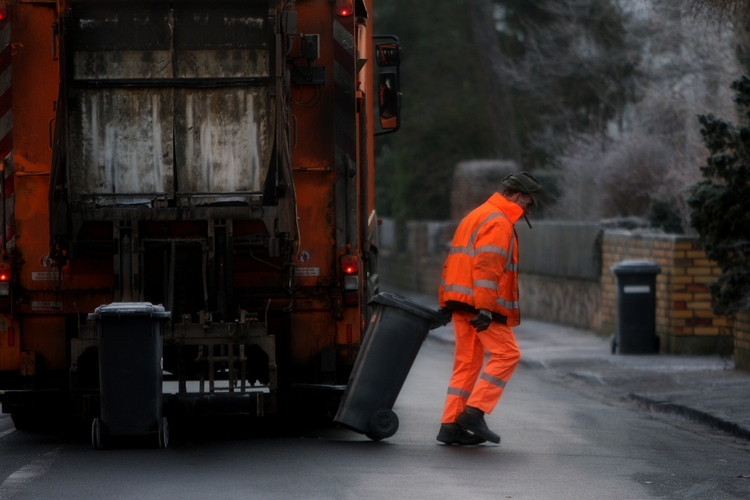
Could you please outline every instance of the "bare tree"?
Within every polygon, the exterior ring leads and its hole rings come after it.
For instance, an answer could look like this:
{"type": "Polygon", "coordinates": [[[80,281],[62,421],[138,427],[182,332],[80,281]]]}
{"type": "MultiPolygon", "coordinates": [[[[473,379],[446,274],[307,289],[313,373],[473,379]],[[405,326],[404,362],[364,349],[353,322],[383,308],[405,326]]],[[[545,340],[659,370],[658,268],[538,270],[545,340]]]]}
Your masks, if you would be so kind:
{"type": "Polygon", "coordinates": [[[489,115],[493,130],[494,148],[499,158],[511,159],[521,165],[521,155],[513,105],[506,82],[507,77],[504,71],[506,64],[505,57],[499,47],[493,12],[494,8],[492,0],[466,0],[475,43],[477,47],[483,71],[481,73],[482,85],[489,104],[489,115]]]}
{"type": "Polygon", "coordinates": [[[496,58],[501,64],[495,72],[512,95],[524,163],[527,168],[541,168],[557,154],[560,145],[565,143],[569,134],[596,129],[601,130],[608,122],[620,114],[626,102],[632,99],[632,72],[638,61],[629,59],[638,51],[628,50],[623,24],[624,16],[616,0],[562,0],[524,3],[511,0],[495,0],[492,4],[492,18],[484,8],[483,34],[488,31],[490,23],[494,24],[495,38],[499,38],[502,57],[496,58]]]}
{"type": "Polygon", "coordinates": [[[699,15],[710,15],[717,16],[723,20],[747,18],[750,13],[750,0],[691,0],[688,4],[694,14],[699,15]]]}
{"type": "Polygon", "coordinates": [[[645,10],[643,2],[630,2],[622,0],[623,9],[631,11],[628,32],[636,41],[630,45],[643,47],[638,55],[640,76],[637,81],[638,102],[627,106],[619,123],[609,123],[606,134],[581,134],[573,139],[558,160],[564,184],[557,214],[566,218],[595,220],[604,217],[631,215],[645,216],[655,202],[666,203],[683,219],[683,228],[688,229],[688,210],[683,189],[697,180],[706,154],[701,142],[696,115],[712,111],[725,117],[733,112],[728,86],[739,70],[733,49],[734,33],[730,26],[717,27],[689,10],[689,5],[670,5],[654,2],[645,10]],[[594,193],[584,210],[579,206],[585,203],[577,197],[583,189],[594,193]],[[584,177],[588,185],[576,186],[574,179],[584,177]]]}

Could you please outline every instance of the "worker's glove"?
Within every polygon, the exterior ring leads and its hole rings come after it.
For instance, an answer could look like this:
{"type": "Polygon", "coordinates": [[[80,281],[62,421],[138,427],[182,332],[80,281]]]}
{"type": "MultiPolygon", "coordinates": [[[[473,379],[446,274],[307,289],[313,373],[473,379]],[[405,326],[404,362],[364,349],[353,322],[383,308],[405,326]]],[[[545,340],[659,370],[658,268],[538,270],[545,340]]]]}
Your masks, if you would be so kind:
{"type": "Polygon", "coordinates": [[[477,332],[485,331],[490,325],[492,321],[492,313],[488,310],[480,309],[478,314],[471,320],[470,319],[470,324],[474,327],[477,332]]]}
{"type": "Polygon", "coordinates": [[[451,322],[452,318],[452,314],[450,310],[445,307],[440,307],[437,312],[437,316],[433,321],[429,329],[433,329],[444,326],[451,322]]]}

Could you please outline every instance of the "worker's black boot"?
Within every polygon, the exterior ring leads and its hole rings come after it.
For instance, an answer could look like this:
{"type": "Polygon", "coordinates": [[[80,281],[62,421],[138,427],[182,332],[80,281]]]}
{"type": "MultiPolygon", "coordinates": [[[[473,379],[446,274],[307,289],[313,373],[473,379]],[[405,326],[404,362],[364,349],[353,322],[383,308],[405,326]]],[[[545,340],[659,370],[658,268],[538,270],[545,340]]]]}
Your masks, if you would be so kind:
{"type": "Polygon", "coordinates": [[[438,435],[437,436],[437,440],[445,444],[452,445],[452,444],[463,445],[474,445],[483,443],[487,440],[468,432],[457,424],[453,423],[451,424],[442,424],[438,435]]]}
{"type": "Polygon", "coordinates": [[[500,442],[500,436],[489,429],[484,419],[484,412],[475,407],[467,406],[463,412],[457,417],[456,421],[460,426],[478,436],[496,444],[500,442]]]}

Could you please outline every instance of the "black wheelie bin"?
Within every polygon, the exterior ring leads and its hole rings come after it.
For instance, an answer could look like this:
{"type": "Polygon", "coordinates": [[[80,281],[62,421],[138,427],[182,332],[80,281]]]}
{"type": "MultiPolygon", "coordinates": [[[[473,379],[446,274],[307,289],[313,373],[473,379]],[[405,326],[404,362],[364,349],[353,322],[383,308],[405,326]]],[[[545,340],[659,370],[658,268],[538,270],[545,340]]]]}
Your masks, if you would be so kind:
{"type": "Polygon", "coordinates": [[[611,350],[613,354],[617,352],[621,354],[637,354],[654,353],[659,351],[659,339],[656,335],[656,277],[661,271],[660,266],[654,262],[643,260],[625,260],[617,263],[611,268],[617,279],[617,334],[611,340],[611,350]]]}
{"type": "Polygon", "coordinates": [[[428,308],[415,303],[399,295],[391,293],[380,293],[369,301],[374,310],[339,408],[334,420],[339,423],[374,440],[385,439],[395,434],[398,428],[398,419],[392,409],[422,344],[430,329],[446,323],[444,316],[428,308]]]}
{"type": "Polygon", "coordinates": [[[98,307],[88,318],[95,320],[99,345],[99,361],[101,418],[95,418],[92,424],[92,446],[97,449],[103,448],[109,437],[153,436],[160,447],[167,447],[169,439],[169,428],[162,411],[162,362],[164,323],[171,318],[171,313],[165,311],[163,306],[149,303],[114,303],[98,307]]]}

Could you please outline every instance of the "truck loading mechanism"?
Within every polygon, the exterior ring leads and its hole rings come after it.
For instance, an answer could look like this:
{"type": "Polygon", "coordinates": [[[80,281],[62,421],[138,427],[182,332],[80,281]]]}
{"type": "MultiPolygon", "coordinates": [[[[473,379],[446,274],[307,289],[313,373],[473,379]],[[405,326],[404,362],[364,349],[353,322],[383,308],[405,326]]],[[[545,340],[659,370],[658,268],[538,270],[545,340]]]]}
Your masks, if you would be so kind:
{"type": "MultiPolygon", "coordinates": [[[[16,165],[35,155],[48,158],[48,186],[26,183],[15,194],[17,232],[4,259],[14,270],[9,303],[0,313],[19,339],[0,343],[0,399],[19,427],[26,427],[48,406],[64,406],[73,415],[89,419],[97,414],[99,382],[97,328],[85,316],[104,303],[133,302],[161,303],[173,318],[164,326],[164,367],[167,404],[197,412],[263,415],[335,399],[344,389],[368,320],[367,299],[377,293],[377,218],[374,208],[374,135],[399,129],[398,39],[373,37],[370,0],[69,0],[55,4],[9,3],[10,22],[21,19],[11,41],[31,47],[16,58],[42,58],[42,49],[26,41],[52,22],[49,62],[43,90],[54,98],[48,112],[27,119],[14,133],[16,137],[36,137],[48,129],[51,138],[14,154],[16,165]],[[49,228],[48,242],[27,237],[31,229],[49,228]],[[46,263],[43,275],[36,262],[46,263]]],[[[24,103],[41,97],[22,88],[13,92],[14,116],[24,117],[24,103]]]]}

